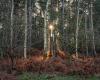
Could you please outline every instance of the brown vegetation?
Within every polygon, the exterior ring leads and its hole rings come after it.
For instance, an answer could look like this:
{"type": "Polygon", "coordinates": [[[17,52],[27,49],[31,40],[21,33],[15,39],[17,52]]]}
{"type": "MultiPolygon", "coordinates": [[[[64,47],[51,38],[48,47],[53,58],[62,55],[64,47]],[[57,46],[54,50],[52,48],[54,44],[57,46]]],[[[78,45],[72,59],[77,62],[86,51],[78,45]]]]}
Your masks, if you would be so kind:
{"type": "MultiPolygon", "coordinates": [[[[61,54],[59,53],[60,54],[56,57],[52,57],[45,60],[43,59],[43,55],[38,53],[38,55],[33,55],[26,59],[22,58],[20,58],[14,59],[14,65],[13,63],[15,71],[18,72],[28,71],[42,73],[55,73],[68,74],[72,74],[87,75],[94,75],[99,74],[100,76],[100,65],[99,60],[100,62],[100,57],[83,57],[75,58],[75,55],[74,58],[72,54],[70,61],[68,58],[69,57],[64,57],[63,52],[61,54]],[[62,56],[63,54],[63,58],[62,56]]],[[[0,69],[1,73],[3,71],[4,73],[4,71],[8,72],[12,69],[11,64],[12,64],[9,58],[5,59],[6,58],[0,60],[0,69]]]]}

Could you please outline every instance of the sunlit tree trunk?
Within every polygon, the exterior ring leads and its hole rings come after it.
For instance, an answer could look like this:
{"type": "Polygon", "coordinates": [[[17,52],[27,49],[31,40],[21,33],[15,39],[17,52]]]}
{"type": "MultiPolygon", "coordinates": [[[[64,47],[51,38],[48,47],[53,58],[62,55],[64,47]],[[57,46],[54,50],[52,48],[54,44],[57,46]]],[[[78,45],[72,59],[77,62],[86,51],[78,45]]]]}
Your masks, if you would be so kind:
{"type": "Polygon", "coordinates": [[[27,58],[27,25],[28,27],[27,20],[27,0],[25,0],[25,34],[24,39],[25,37],[24,42],[24,58],[27,58]]]}
{"type": "Polygon", "coordinates": [[[76,28],[76,56],[78,59],[78,39],[79,33],[78,35],[79,29],[79,10],[80,4],[80,0],[78,0],[77,7],[77,15],[76,28]]]}
{"type": "MultiPolygon", "coordinates": [[[[58,28],[56,34],[55,32],[56,36],[56,50],[59,51],[61,50],[60,39],[59,41],[60,36],[59,38],[60,35],[58,34],[60,34],[58,30],[58,28]]],[[[59,15],[57,13],[57,17],[56,22],[55,22],[57,27],[58,27],[59,21],[59,15]]],[[[57,0],[57,6],[56,11],[59,12],[59,1],[57,0]]]]}
{"type": "Polygon", "coordinates": [[[47,54],[47,49],[48,51],[47,46],[48,48],[47,41],[47,20],[46,15],[46,11],[45,11],[44,24],[44,53],[47,54]]]}
{"type": "Polygon", "coordinates": [[[13,22],[14,24],[13,20],[14,16],[13,17],[14,11],[14,0],[11,0],[11,23],[10,32],[11,30],[10,37],[10,43],[11,49],[11,53],[13,53],[13,22]]]}
{"type": "Polygon", "coordinates": [[[44,54],[47,54],[48,50],[48,17],[49,19],[48,7],[50,3],[50,0],[48,0],[46,6],[46,8],[44,18],[44,54]]]}

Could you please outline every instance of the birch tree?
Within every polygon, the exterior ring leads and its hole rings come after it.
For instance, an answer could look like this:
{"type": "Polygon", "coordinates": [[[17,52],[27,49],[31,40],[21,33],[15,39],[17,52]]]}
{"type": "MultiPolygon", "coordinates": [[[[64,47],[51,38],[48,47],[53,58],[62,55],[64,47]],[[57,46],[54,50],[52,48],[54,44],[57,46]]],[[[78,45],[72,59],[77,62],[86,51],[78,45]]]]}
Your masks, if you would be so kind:
{"type": "Polygon", "coordinates": [[[48,24],[49,14],[48,10],[51,0],[47,0],[46,9],[44,13],[45,13],[44,18],[44,53],[47,54],[48,48],[48,24]]]}
{"type": "Polygon", "coordinates": [[[76,27],[76,56],[78,59],[78,38],[79,32],[78,34],[79,30],[79,10],[80,4],[80,0],[78,0],[77,7],[77,14],[76,27]]]}
{"type": "Polygon", "coordinates": [[[24,39],[25,37],[24,42],[24,58],[27,58],[27,25],[28,27],[27,18],[27,4],[28,0],[25,0],[25,32],[24,30],[25,34],[24,39]]]}
{"type": "Polygon", "coordinates": [[[11,0],[11,23],[10,32],[11,30],[10,37],[10,41],[11,49],[11,53],[13,53],[13,21],[14,15],[13,17],[14,11],[14,0],[11,0]]]}

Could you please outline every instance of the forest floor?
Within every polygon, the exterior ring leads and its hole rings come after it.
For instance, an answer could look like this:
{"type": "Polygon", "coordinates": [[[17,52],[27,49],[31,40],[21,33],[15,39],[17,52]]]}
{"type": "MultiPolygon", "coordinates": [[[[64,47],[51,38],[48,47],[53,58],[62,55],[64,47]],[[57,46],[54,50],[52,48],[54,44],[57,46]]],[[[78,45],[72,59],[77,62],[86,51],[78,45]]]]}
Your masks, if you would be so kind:
{"type": "MultiPolygon", "coordinates": [[[[0,80],[49,80],[47,79],[48,77],[46,79],[17,79],[19,75],[21,77],[28,75],[26,74],[23,75],[24,72],[38,74],[44,76],[43,74],[47,74],[51,75],[49,77],[52,78],[51,74],[53,74],[53,78],[55,79],[48,79],[51,80],[66,80],[65,76],[64,79],[56,79],[56,77],[62,78],[64,78],[56,75],[72,75],[86,76],[84,77],[91,76],[95,76],[98,78],[93,80],[100,80],[100,56],[94,57],[82,57],[82,56],[78,58],[75,58],[73,54],[71,57],[66,56],[61,53],[62,54],[60,54],[56,57],[54,57],[43,59],[43,55],[40,54],[31,56],[26,59],[22,58],[17,58],[13,60],[14,62],[13,67],[13,71],[12,68],[12,64],[10,59],[8,58],[0,59],[0,80]]],[[[85,80],[87,79],[82,79],[78,78],[80,79],[75,79],[78,80],[85,80]]],[[[73,79],[67,79],[69,80],[73,80],[73,79]]],[[[74,78],[74,76],[72,76],[72,78],[74,78]]],[[[71,77],[71,76],[69,76],[69,78],[71,77]]],[[[88,80],[90,80],[89,78],[88,80]]]]}

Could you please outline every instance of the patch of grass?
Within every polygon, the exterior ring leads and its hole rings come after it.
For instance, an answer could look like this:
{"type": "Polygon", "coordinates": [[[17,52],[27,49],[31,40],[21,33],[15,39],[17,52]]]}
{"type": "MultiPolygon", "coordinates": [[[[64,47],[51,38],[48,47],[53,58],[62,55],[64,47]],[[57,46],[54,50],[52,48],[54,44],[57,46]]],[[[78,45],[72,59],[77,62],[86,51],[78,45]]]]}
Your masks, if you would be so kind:
{"type": "Polygon", "coordinates": [[[88,80],[100,80],[100,77],[92,76],[93,77],[89,77],[88,80]]]}
{"type": "Polygon", "coordinates": [[[22,73],[22,74],[18,76],[18,80],[33,80],[33,78],[34,78],[32,73],[29,73],[26,72],[22,73]]]}
{"type": "Polygon", "coordinates": [[[51,74],[53,75],[49,74],[40,74],[42,75],[30,73],[24,72],[22,75],[18,76],[18,80],[100,80],[100,77],[96,77],[94,76],[86,78],[84,77],[85,76],[81,77],[77,75],[61,75],[51,74]]]}

